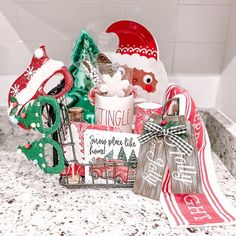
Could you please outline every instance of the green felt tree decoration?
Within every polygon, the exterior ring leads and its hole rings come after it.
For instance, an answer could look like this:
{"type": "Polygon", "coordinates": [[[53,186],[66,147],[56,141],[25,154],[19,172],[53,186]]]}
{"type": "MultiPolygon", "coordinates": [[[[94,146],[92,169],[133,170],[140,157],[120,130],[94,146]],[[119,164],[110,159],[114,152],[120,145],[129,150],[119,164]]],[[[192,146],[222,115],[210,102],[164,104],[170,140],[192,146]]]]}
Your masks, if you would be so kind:
{"type": "Polygon", "coordinates": [[[25,108],[22,111],[20,115],[16,117],[20,123],[21,123],[27,128],[37,129],[41,134],[48,135],[54,133],[58,128],[60,124],[60,107],[56,99],[52,97],[48,96],[39,96],[38,99],[31,103],[25,108]],[[51,106],[56,114],[56,118],[55,121],[51,127],[45,127],[44,124],[42,117],[43,115],[43,108],[46,104],[51,106]]]}
{"type": "Polygon", "coordinates": [[[130,167],[135,168],[137,167],[137,162],[138,160],[134,150],[132,150],[129,158],[128,163],[130,167]]]}
{"type": "Polygon", "coordinates": [[[50,135],[54,133],[60,126],[60,107],[57,101],[54,97],[48,96],[39,96],[33,103],[29,103],[27,107],[23,109],[19,116],[16,117],[19,122],[23,124],[27,128],[31,128],[38,131],[43,134],[43,138],[37,141],[23,145],[19,146],[18,149],[21,152],[25,154],[28,160],[32,160],[34,165],[38,164],[41,169],[46,173],[51,173],[56,174],[60,173],[65,168],[64,161],[64,156],[62,150],[60,146],[57,142],[50,138],[50,135]],[[52,146],[58,155],[58,164],[55,166],[49,166],[45,158],[45,144],[53,145],[52,146]],[[50,106],[54,111],[55,115],[55,119],[54,123],[50,126],[44,126],[43,117],[43,111],[45,106],[50,106]]]}
{"type": "Polygon", "coordinates": [[[127,159],[126,154],[124,150],[123,146],[121,146],[118,156],[118,160],[122,160],[126,162],[127,162],[127,159]]]}
{"type": "Polygon", "coordinates": [[[94,107],[90,103],[88,98],[88,94],[89,90],[93,87],[93,83],[91,78],[87,74],[84,69],[83,62],[85,60],[89,61],[92,66],[96,68],[96,62],[99,51],[95,43],[89,34],[84,30],[82,30],[80,36],[77,41],[74,47],[72,57],[72,64],[69,69],[74,79],[74,83],[72,89],[67,93],[67,97],[69,97],[71,101],[68,105],[69,108],[74,106],[78,107],[82,107],[84,111],[84,120],[90,123],[95,123],[94,107]]]}
{"type": "Polygon", "coordinates": [[[64,162],[64,158],[62,150],[60,146],[57,142],[50,138],[46,137],[38,141],[35,141],[30,144],[28,143],[22,146],[17,147],[20,151],[26,155],[27,159],[33,161],[33,164],[37,165],[46,173],[56,174],[61,173],[61,172],[65,167],[64,162]],[[53,147],[57,152],[59,158],[58,163],[56,166],[49,166],[45,158],[45,148],[46,144],[52,145],[53,147]]]}
{"type": "Polygon", "coordinates": [[[12,97],[11,95],[10,100],[13,104],[13,107],[9,113],[9,116],[15,116],[15,115],[17,111],[18,103],[17,99],[13,96],[12,97]]]}

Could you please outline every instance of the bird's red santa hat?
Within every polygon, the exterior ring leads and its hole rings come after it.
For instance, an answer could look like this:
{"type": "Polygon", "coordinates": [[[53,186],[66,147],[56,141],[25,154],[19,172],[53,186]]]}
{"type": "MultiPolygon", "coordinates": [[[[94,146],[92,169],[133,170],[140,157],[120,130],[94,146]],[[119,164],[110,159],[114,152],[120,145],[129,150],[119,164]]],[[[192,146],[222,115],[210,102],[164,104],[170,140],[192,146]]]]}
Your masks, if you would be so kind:
{"type": "Polygon", "coordinates": [[[119,38],[119,44],[116,53],[108,54],[109,59],[114,63],[118,63],[121,65],[126,65],[131,68],[135,68],[139,70],[143,70],[148,73],[151,72],[155,75],[155,79],[158,81],[157,86],[156,92],[152,94],[150,93],[148,94],[149,100],[153,101],[162,102],[164,97],[165,91],[168,85],[167,77],[165,69],[162,63],[159,59],[159,50],[156,42],[154,38],[150,32],[142,25],[136,22],[126,20],[122,20],[114,23],[109,26],[106,31],[108,33],[115,33],[119,38]]]}

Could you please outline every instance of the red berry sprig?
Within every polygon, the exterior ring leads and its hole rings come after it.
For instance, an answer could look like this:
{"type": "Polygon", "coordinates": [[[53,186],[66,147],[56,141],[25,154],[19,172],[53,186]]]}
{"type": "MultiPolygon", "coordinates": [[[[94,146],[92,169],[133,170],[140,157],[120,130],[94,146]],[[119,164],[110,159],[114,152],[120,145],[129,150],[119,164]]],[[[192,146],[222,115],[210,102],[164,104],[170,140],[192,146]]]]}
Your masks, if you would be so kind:
{"type": "Polygon", "coordinates": [[[17,102],[13,102],[13,104],[12,104],[15,109],[18,105],[18,103],[17,102]]]}
{"type": "Polygon", "coordinates": [[[24,145],[26,149],[30,149],[31,146],[30,143],[28,143],[24,145]]]}
{"type": "Polygon", "coordinates": [[[164,126],[168,123],[167,122],[166,120],[162,120],[160,124],[162,125],[160,126],[164,126]]]}
{"type": "Polygon", "coordinates": [[[26,113],[21,113],[21,115],[20,115],[22,119],[25,119],[26,117],[26,113]]]}

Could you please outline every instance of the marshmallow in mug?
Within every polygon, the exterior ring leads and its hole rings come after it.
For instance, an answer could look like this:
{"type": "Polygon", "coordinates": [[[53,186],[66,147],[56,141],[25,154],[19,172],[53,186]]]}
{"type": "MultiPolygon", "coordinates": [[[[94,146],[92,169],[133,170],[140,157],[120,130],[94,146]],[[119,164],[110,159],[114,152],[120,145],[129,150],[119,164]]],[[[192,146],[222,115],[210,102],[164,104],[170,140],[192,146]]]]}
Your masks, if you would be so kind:
{"type": "Polygon", "coordinates": [[[109,97],[116,96],[123,97],[126,95],[125,91],[128,90],[128,89],[130,85],[128,80],[122,80],[122,75],[120,71],[118,71],[111,77],[110,75],[106,74],[103,75],[103,82],[101,86],[100,85],[99,90],[102,94],[106,94],[106,96],[111,96],[109,97]]]}

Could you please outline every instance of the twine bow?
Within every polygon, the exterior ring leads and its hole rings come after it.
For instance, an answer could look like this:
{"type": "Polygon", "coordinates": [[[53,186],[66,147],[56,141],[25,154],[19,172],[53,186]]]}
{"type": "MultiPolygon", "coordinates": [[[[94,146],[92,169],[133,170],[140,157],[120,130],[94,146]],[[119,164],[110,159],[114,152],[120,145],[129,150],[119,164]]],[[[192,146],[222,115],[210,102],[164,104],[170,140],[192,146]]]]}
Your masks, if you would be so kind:
{"type": "Polygon", "coordinates": [[[145,123],[144,128],[144,134],[139,137],[138,139],[142,145],[155,137],[160,137],[165,136],[163,137],[168,137],[169,141],[176,146],[184,153],[189,156],[190,156],[194,148],[180,137],[177,135],[187,134],[187,127],[184,125],[179,125],[173,126],[169,128],[164,128],[164,127],[152,122],[149,121],[145,123]]]}

